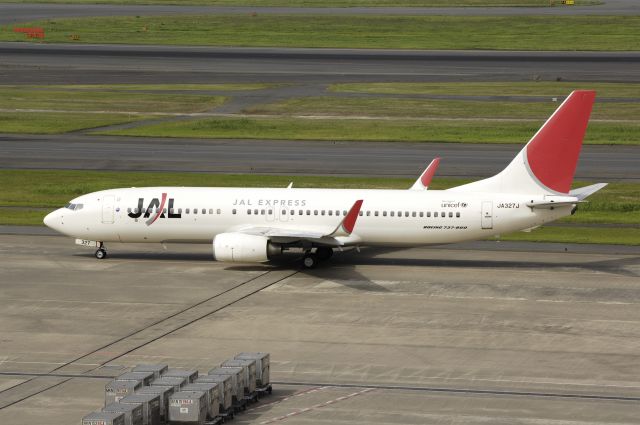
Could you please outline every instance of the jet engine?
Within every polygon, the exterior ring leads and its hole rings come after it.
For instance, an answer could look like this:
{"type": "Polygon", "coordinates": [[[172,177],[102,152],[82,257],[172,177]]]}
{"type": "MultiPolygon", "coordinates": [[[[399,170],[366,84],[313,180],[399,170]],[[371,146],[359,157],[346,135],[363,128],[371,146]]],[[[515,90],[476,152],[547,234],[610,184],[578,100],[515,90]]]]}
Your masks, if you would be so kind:
{"type": "Polygon", "coordinates": [[[218,234],[213,240],[213,258],[218,261],[235,262],[265,262],[282,252],[282,248],[280,245],[271,243],[265,236],[253,235],[233,232],[235,233],[226,233],[218,234]]]}

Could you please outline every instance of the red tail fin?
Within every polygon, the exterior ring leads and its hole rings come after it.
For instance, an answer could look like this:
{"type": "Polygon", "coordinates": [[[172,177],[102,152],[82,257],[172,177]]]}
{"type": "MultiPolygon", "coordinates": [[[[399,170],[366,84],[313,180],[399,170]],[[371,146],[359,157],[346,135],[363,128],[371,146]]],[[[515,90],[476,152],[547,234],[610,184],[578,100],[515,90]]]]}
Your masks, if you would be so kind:
{"type": "Polygon", "coordinates": [[[544,186],[557,192],[568,193],[571,187],[580,151],[595,97],[595,91],[574,91],[563,103],[532,138],[526,148],[526,157],[531,171],[534,175],[544,186]]]}

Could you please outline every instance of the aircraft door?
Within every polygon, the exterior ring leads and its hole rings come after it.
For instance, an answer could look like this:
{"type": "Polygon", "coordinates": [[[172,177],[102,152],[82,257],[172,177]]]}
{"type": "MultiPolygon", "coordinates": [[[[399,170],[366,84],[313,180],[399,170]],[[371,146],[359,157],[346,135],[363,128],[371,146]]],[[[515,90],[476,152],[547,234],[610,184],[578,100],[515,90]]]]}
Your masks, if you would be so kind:
{"type": "Polygon", "coordinates": [[[107,224],[114,224],[114,212],[115,196],[104,196],[102,204],[102,223],[107,224]]]}
{"type": "Polygon", "coordinates": [[[493,216],[492,212],[493,208],[492,205],[492,201],[482,201],[481,222],[481,229],[493,229],[493,216]]]}

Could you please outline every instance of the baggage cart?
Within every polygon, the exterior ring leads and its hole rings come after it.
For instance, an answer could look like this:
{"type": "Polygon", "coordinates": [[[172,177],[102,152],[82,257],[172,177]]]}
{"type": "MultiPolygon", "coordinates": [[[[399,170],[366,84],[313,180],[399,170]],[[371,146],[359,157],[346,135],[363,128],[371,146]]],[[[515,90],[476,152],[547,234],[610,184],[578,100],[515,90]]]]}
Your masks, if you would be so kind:
{"type": "Polygon", "coordinates": [[[169,400],[169,423],[204,425],[207,414],[207,402],[205,392],[201,391],[193,391],[185,392],[181,391],[173,394],[169,400]]]}
{"type": "Polygon", "coordinates": [[[168,421],[168,414],[169,398],[175,391],[176,393],[174,386],[164,385],[153,385],[148,387],[142,387],[137,390],[135,394],[154,394],[159,396],[160,406],[160,413],[161,421],[164,423],[168,421]]]}
{"type": "Polygon", "coordinates": [[[121,399],[126,396],[134,393],[138,389],[142,387],[142,383],[137,381],[119,381],[113,380],[105,385],[105,406],[112,403],[117,402],[121,399]]]}
{"type": "Polygon", "coordinates": [[[168,365],[164,364],[139,364],[130,371],[135,372],[154,372],[154,379],[160,378],[162,374],[168,370],[168,365]]]}
{"type": "Polygon", "coordinates": [[[161,395],[157,394],[145,394],[135,393],[135,394],[127,396],[120,400],[120,403],[125,404],[142,404],[143,412],[143,425],[160,425],[160,399],[161,395]]]}
{"type": "Polygon", "coordinates": [[[143,425],[143,409],[141,403],[133,404],[124,404],[116,402],[107,405],[101,410],[104,412],[110,412],[123,413],[125,417],[125,425],[143,425]]]}
{"type": "Polygon", "coordinates": [[[125,425],[125,417],[124,413],[114,412],[93,412],[83,417],[82,421],[82,425],[125,425]]]}

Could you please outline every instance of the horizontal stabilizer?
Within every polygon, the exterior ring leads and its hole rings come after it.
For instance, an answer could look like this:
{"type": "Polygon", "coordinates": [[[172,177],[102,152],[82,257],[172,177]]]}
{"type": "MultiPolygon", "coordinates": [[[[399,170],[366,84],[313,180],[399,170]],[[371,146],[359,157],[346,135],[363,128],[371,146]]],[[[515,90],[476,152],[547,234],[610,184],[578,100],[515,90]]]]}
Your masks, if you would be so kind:
{"type": "Polygon", "coordinates": [[[580,200],[584,199],[596,192],[607,186],[607,183],[598,183],[595,184],[571,190],[569,194],[576,197],[580,200]]]}

